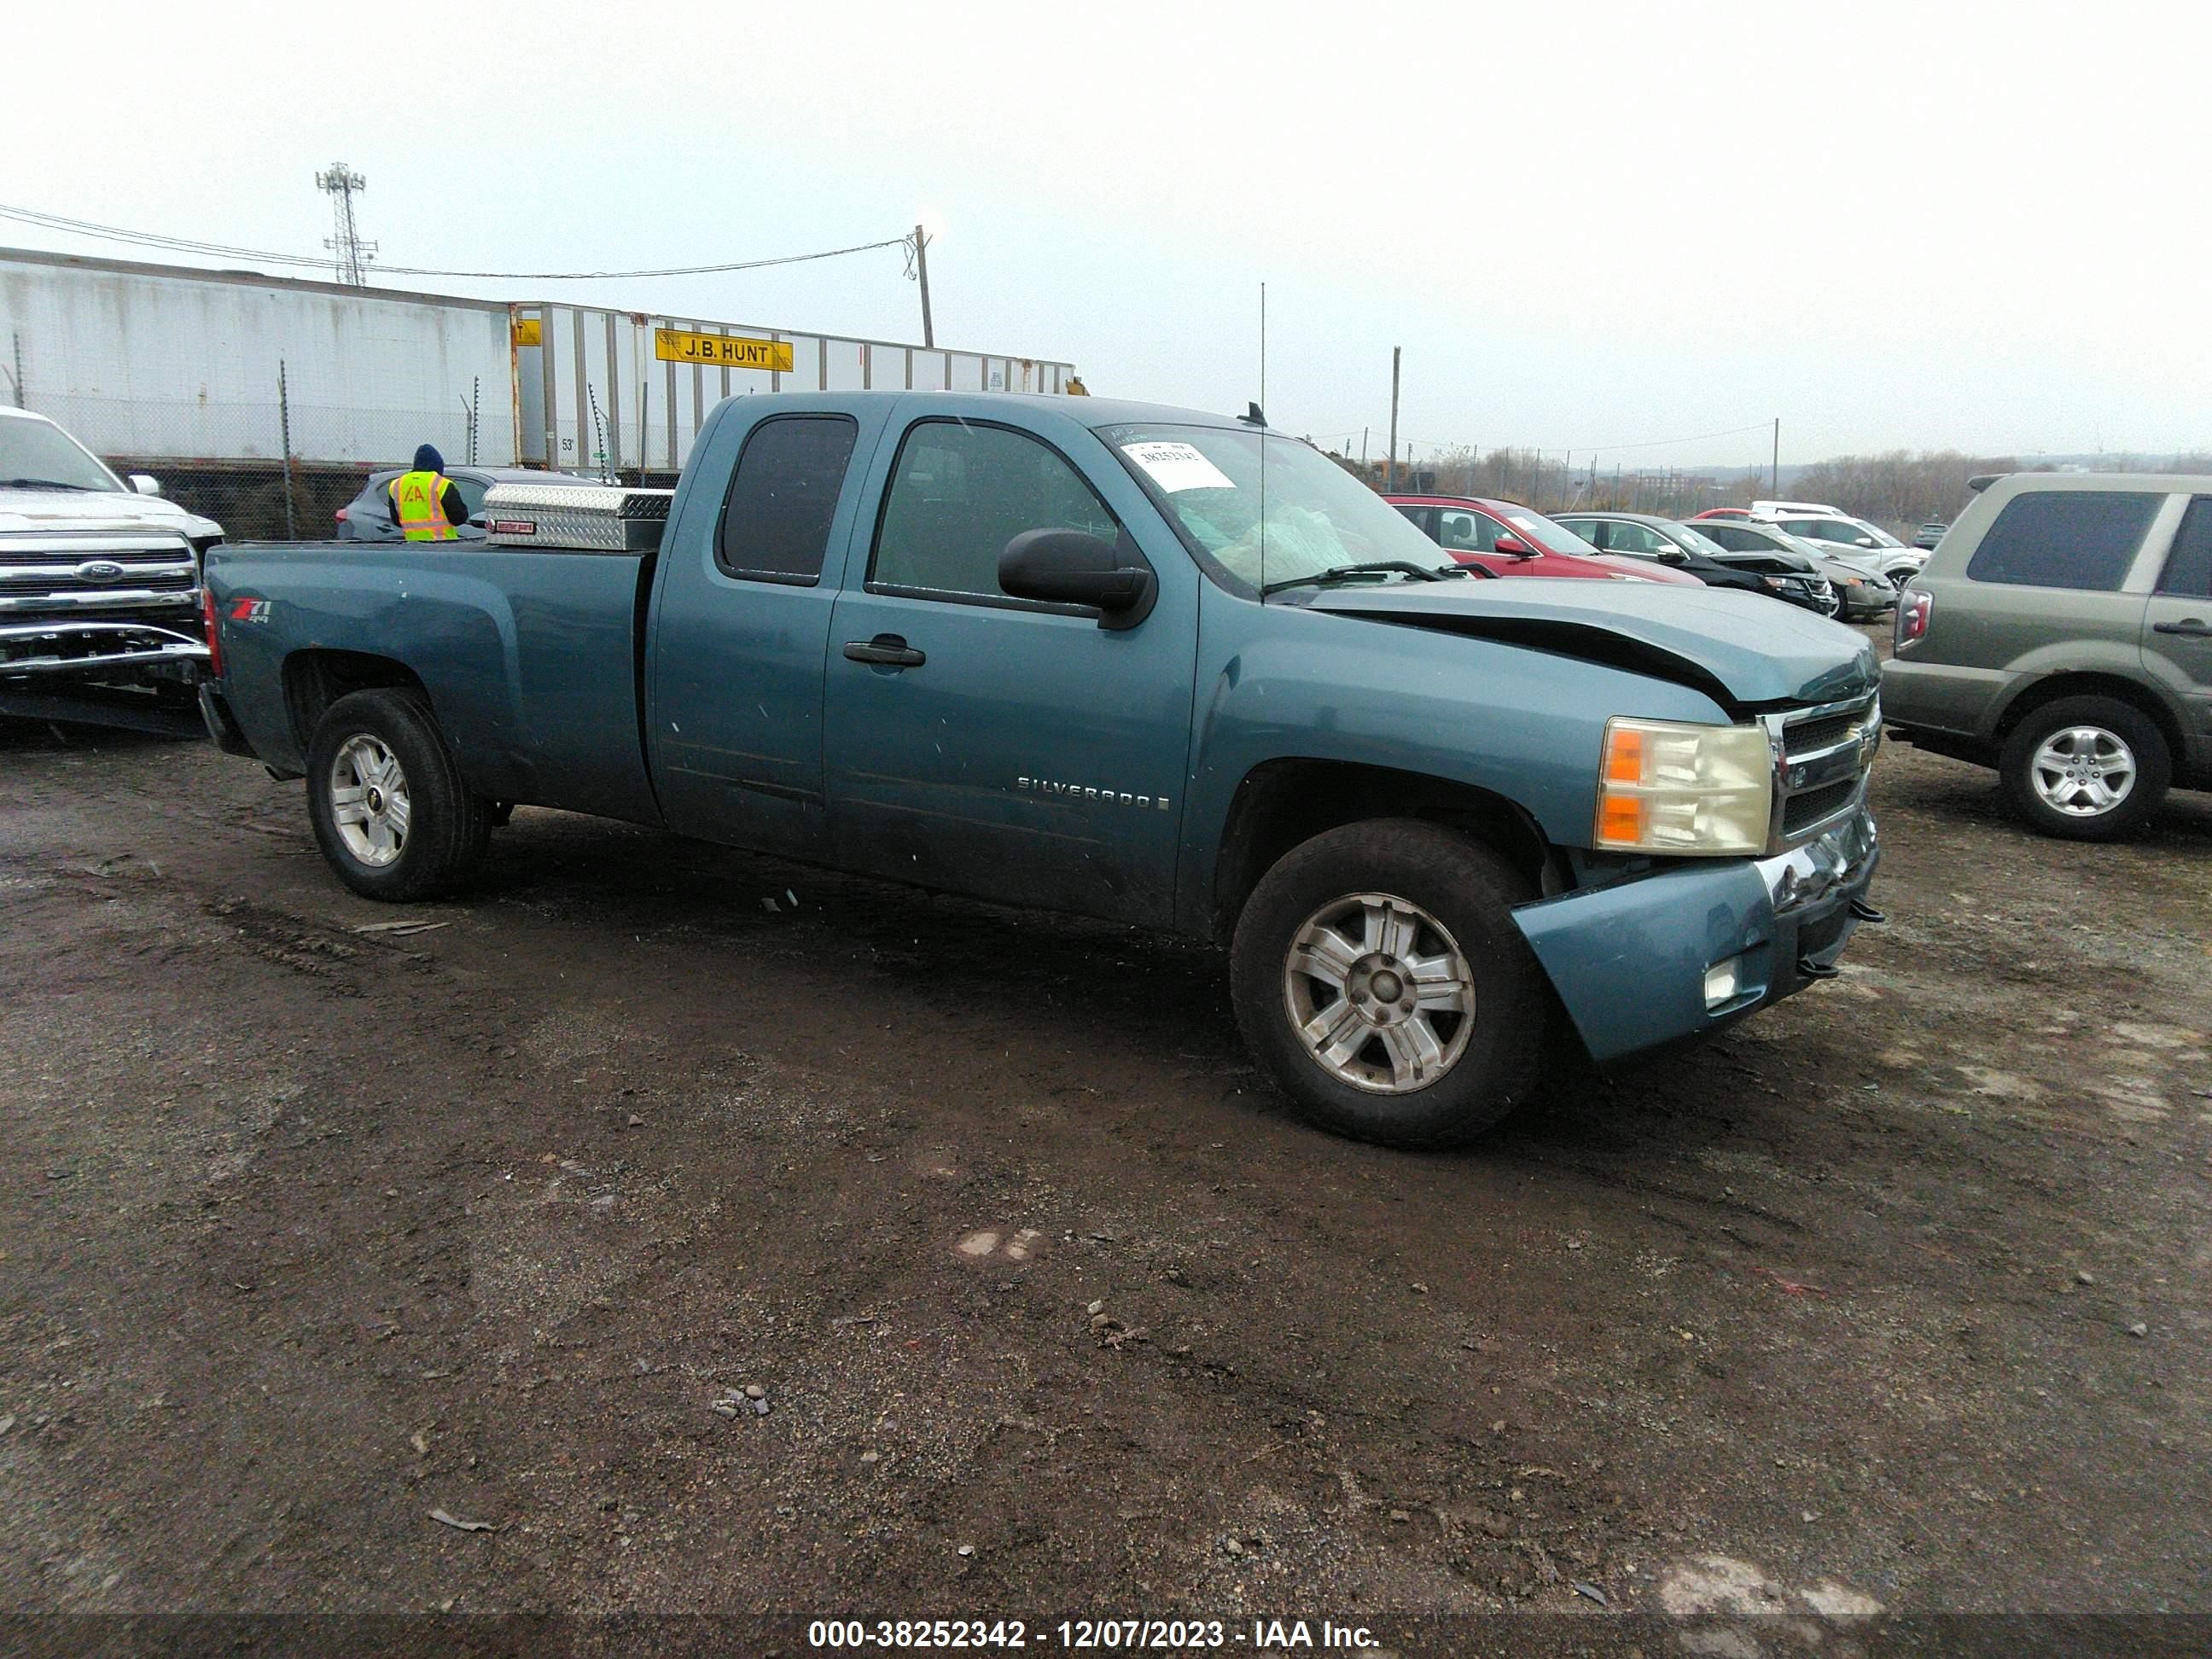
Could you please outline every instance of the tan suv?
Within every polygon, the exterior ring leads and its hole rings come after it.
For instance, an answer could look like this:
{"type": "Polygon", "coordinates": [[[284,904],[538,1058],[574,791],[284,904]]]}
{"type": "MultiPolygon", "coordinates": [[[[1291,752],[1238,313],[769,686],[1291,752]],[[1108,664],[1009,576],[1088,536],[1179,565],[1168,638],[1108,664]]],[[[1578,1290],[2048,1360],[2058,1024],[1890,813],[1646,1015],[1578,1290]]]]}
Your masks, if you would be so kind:
{"type": "Polygon", "coordinates": [[[1899,598],[1893,657],[1883,671],[1882,702],[1888,725],[1923,749],[1997,769],[2017,811],[2044,833],[2086,840],[2114,839],[2142,825],[2171,786],[2212,788],[2212,477],[2028,473],[1989,480],[1899,598]]]}

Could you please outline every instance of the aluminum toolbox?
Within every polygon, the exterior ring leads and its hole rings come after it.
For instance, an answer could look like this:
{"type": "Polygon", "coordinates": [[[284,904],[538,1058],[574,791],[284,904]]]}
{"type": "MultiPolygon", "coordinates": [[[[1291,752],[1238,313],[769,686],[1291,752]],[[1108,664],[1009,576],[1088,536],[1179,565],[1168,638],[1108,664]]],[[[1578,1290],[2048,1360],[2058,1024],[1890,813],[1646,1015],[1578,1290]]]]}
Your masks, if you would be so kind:
{"type": "Polygon", "coordinates": [[[665,527],[674,491],[613,485],[501,483],[486,492],[482,508],[490,544],[506,547],[609,552],[639,552],[657,550],[665,527]]]}

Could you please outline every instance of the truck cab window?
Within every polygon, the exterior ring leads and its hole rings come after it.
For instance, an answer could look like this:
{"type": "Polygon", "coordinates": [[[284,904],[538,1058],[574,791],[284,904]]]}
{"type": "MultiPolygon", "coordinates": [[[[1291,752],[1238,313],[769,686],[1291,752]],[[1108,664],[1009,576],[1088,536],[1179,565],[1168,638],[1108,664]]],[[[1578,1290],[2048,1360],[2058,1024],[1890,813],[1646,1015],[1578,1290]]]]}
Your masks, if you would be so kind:
{"type": "Polygon", "coordinates": [[[857,435],[857,423],[847,416],[822,415],[775,417],[759,424],[748,435],[726,497],[717,550],[717,562],[727,574],[750,580],[813,586],[820,578],[836,509],[857,435]]]}
{"type": "Polygon", "coordinates": [[[1006,428],[941,420],[918,422],[904,438],[878,528],[870,586],[1004,599],[997,577],[998,560],[1009,540],[1025,531],[1043,528],[1078,529],[1112,542],[1120,532],[1112,514],[1070,465],[1044,443],[1006,428]]]}

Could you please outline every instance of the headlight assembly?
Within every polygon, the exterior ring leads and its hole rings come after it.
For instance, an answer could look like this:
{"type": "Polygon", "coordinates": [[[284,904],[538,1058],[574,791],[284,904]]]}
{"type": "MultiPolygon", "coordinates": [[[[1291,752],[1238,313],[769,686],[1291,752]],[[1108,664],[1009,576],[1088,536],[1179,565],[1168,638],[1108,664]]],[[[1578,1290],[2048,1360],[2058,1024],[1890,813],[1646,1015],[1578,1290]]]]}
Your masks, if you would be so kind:
{"type": "Polygon", "coordinates": [[[1686,855],[1741,855],[1764,852],[1770,837],[1774,763],[1768,732],[1758,724],[1723,726],[1614,717],[1607,725],[1594,838],[1596,849],[1686,855]]]}

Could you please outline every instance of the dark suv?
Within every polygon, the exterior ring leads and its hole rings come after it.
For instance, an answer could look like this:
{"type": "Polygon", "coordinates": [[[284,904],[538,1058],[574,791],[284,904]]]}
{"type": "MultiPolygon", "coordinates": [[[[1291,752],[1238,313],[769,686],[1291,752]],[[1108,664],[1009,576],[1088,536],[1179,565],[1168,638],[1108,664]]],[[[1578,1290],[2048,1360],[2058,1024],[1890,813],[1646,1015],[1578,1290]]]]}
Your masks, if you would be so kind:
{"type": "Polygon", "coordinates": [[[2212,788],[2212,477],[2113,474],[2016,474],[1995,478],[1957,520],[1898,605],[1895,657],[1884,669],[1882,699],[1889,724],[1918,747],[1997,769],[2014,805],[2030,825],[2047,834],[2085,840],[2112,840],[2144,823],[2172,784],[2212,788]]]}

